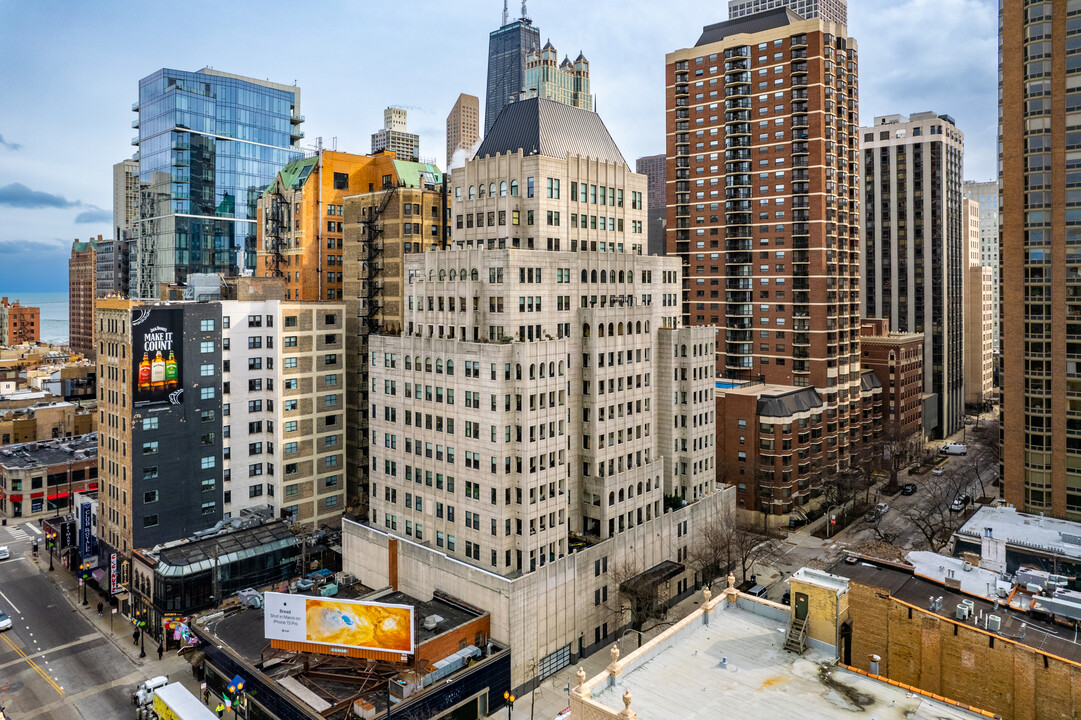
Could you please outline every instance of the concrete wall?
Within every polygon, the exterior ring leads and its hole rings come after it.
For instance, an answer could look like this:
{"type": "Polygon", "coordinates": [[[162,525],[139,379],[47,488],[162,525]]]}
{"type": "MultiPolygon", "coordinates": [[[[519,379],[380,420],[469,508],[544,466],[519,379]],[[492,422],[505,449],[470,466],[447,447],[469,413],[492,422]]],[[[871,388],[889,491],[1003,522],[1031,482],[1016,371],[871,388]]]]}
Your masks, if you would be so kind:
{"type": "MultiPolygon", "coordinates": [[[[626,621],[617,606],[618,589],[612,577],[617,567],[630,563],[641,572],[665,560],[675,560],[712,517],[734,503],[734,490],[728,487],[686,507],[637,526],[613,538],[557,560],[521,577],[506,578],[454,559],[431,548],[346,520],[343,524],[343,570],[353,574],[368,587],[392,585],[391,543],[397,543],[397,590],[425,600],[437,589],[491,613],[491,638],[510,645],[512,654],[512,688],[528,684],[536,675],[535,662],[569,644],[572,660],[613,642],[626,621]],[[595,604],[595,590],[608,586],[608,602],[595,604]],[[594,642],[596,627],[609,626],[599,645],[594,642]],[[608,571],[596,572],[598,560],[608,571]]],[[[688,569],[670,581],[669,590],[673,596],[682,584],[687,592],[694,582],[694,572],[688,569]]]]}

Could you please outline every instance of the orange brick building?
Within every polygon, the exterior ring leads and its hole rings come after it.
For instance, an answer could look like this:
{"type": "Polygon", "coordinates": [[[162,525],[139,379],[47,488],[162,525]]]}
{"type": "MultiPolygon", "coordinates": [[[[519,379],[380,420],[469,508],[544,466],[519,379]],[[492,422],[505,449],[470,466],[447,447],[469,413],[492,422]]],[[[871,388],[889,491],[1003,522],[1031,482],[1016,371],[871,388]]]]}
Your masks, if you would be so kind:
{"type": "Polygon", "coordinates": [[[40,342],[40,308],[27,306],[21,306],[18,300],[10,304],[7,297],[3,297],[0,301],[0,345],[34,344],[40,342]]]}
{"type": "Polygon", "coordinates": [[[257,256],[256,275],[266,277],[281,276],[286,279],[286,300],[343,300],[343,256],[344,200],[346,196],[375,191],[382,186],[384,176],[393,174],[394,153],[385,153],[369,156],[324,150],[316,155],[291,162],[283,168],[258,202],[257,256]]]}
{"type": "Polygon", "coordinates": [[[97,295],[96,274],[96,248],[103,238],[99,235],[96,239],[92,238],[85,242],[77,240],[73,242],[69,264],[69,345],[73,351],[92,359],[96,358],[95,337],[95,311],[97,295]]]}

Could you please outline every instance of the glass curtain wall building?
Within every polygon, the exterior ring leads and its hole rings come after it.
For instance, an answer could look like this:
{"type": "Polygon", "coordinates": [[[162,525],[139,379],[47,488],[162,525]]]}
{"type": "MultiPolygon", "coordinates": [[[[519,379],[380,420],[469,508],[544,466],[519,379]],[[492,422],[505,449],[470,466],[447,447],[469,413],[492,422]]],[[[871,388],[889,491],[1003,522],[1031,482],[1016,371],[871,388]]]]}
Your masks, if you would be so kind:
{"type": "Polygon", "coordinates": [[[506,22],[506,10],[504,10],[504,25],[490,34],[484,132],[486,136],[503,107],[517,100],[525,85],[525,69],[527,56],[540,48],[539,31],[525,15],[523,5],[523,17],[509,23],[506,22]]]}
{"type": "Polygon", "coordinates": [[[132,106],[139,116],[133,123],[140,133],[132,142],[138,147],[140,191],[137,236],[137,259],[133,262],[132,295],[156,298],[159,283],[183,282],[189,273],[220,273],[233,276],[256,265],[256,201],[286,163],[303,155],[297,144],[301,138],[300,88],[225,73],[207,68],[194,73],[162,68],[139,82],[139,101],[132,106]]]}

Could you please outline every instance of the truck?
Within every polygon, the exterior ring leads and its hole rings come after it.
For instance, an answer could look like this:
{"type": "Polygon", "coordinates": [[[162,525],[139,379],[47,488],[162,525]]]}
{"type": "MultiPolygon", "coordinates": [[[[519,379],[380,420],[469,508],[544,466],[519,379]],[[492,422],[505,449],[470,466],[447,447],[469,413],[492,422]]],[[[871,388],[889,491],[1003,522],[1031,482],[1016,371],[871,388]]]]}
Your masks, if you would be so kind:
{"type": "Polygon", "coordinates": [[[217,715],[209,709],[194,695],[179,683],[171,683],[157,690],[154,695],[153,702],[153,711],[159,720],[217,720],[217,715]]]}
{"type": "Polygon", "coordinates": [[[967,447],[965,444],[955,443],[949,443],[944,445],[941,451],[944,454],[949,455],[962,456],[967,454],[967,447]]]}
{"type": "Polygon", "coordinates": [[[143,707],[151,703],[156,691],[165,686],[169,683],[168,676],[163,675],[151,678],[138,685],[132,696],[132,704],[139,708],[143,707]]]}

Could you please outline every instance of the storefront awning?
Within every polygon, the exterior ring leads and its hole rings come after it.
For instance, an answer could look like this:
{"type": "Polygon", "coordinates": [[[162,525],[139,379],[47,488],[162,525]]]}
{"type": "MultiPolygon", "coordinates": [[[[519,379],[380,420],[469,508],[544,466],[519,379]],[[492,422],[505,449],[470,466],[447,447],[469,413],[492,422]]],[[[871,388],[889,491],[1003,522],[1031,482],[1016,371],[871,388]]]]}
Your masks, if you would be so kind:
{"type": "Polygon", "coordinates": [[[105,570],[100,568],[93,570],[91,574],[94,580],[100,583],[105,576],[105,570]]]}

